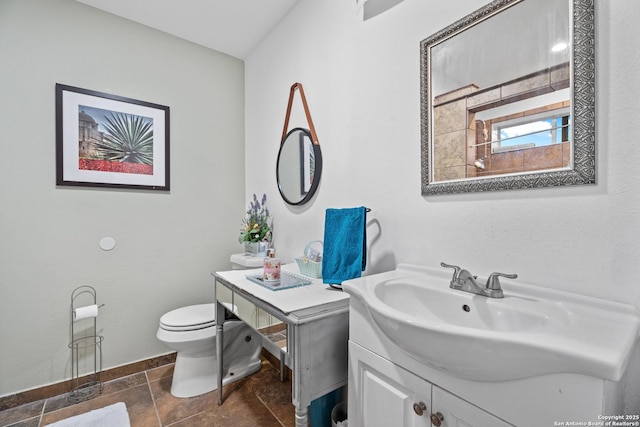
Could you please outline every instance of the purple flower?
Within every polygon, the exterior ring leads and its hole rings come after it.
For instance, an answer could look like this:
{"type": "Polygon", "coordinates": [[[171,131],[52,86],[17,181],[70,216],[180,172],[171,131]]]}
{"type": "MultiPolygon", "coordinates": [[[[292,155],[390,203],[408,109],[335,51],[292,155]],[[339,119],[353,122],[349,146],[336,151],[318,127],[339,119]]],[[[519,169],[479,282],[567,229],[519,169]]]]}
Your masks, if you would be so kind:
{"type": "Polygon", "coordinates": [[[270,213],[266,206],[267,197],[265,193],[262,197],[262,204],[258,199],[255,193],[249,204],[249,208],[246,212],[246,217],[242,222],[243,226],[239,238],[239,242],[247,242],[270,241],[272,236],[271,227],[269,223],[270,213]]]}

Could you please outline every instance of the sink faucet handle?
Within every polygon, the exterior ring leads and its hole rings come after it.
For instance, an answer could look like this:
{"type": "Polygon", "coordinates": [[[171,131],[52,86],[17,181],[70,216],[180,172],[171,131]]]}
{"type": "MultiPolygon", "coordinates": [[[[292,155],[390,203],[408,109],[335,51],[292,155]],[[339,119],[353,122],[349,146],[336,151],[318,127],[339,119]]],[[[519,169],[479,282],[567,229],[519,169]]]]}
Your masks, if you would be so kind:
{"type": "Polygon", "coordinates": [[[446,268],[450,268],[454,269],[454,271],[452,281],[455,281],[459,279],[459,276],[462,269],[461,268],[461,267],[454,265],[450,265],[443,262],[440,263],[441,266],[446,268]]]}
{"type": "Polygon", "coordinates": [[[515,279],[519,276],[516,274],[509,274],[494,272],[488,277],[486,288],[489,289],[496,290],[501,289],[501,286],[499,281],[499,277],[503,277],[511,279],[515,279]]]}

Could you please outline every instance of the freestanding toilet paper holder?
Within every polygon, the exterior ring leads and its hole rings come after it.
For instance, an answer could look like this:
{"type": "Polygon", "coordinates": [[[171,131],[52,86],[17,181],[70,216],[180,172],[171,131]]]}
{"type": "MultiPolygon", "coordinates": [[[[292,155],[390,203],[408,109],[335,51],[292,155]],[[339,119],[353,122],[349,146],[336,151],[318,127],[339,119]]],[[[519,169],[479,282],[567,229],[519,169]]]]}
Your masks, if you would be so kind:
{"type": "Polygon", "coordinates": [[[69,400],[77,402],[102,393],[103,385],[101,376],[102,372],[102,348],[103,336],[97,334],[97,320],[98,309],[105,304],[98,306],[95,288],[87,285],[76,287],[71,295],[70,326],[71,339],[68,346],[71,351],[71,390],[69,394],[69,400]]]}

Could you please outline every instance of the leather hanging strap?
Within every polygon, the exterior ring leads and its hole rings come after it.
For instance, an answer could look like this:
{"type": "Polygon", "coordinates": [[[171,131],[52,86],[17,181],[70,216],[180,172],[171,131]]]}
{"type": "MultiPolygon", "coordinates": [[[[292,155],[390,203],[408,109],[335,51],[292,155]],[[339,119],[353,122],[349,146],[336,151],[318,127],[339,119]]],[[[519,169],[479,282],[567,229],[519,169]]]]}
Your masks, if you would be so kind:
{"type": "Polygon", "coordinates": [[[283,132],[281,140],[281,143],[283,143],[287,134],[290,115],[292,107],[293,99],[296,89],[299,90],[303,105],[304,110],[307,120],[309,126],[309,130],[311,135],[313,144],[315,145],[319,145],[318,139],[315,130],[304,93],[304,91],[301,83],[296,82],[291,86],[287,109],[285,119],[283,132]]]}

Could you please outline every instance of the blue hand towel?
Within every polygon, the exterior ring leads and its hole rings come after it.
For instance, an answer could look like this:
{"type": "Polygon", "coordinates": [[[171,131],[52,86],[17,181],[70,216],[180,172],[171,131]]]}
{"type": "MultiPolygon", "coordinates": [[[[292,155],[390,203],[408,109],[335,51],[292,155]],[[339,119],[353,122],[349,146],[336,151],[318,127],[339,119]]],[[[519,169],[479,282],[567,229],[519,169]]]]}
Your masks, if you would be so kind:
{"type": "Polygon", "coordinates": [[[331,284],[340,284],[346,280],[361,277],[361,273],[366,267],[366,208],[361,206],[356,208],[332,209],[326,209],[323,247],[322,270],[323,283],[331,284]]]}

